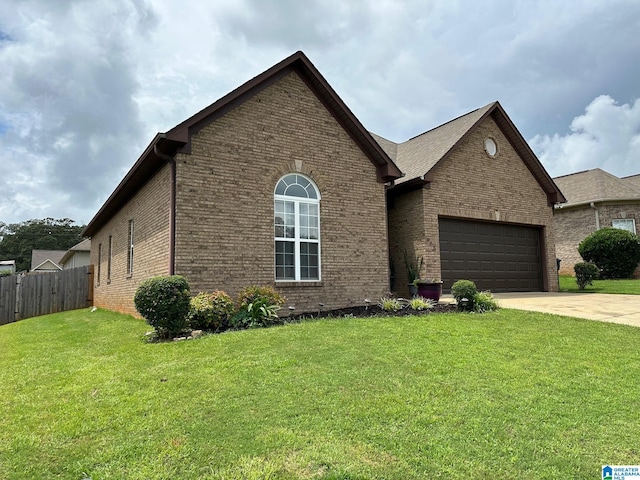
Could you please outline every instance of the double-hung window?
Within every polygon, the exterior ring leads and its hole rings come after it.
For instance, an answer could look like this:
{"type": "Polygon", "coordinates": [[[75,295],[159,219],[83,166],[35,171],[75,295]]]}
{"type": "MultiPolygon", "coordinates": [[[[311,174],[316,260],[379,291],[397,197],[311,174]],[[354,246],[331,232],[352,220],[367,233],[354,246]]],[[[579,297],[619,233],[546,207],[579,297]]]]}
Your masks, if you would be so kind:
{"type": "Polygon", "coordinates": [[[632,219],[612,219],[612,227],[614,228],[626,230],[632,233],[636,233],[635,221],[632,217],[632,219]]]}
{"type": "Polygon", "coordinates": [[[305,176],[298,174],[290,174],[281,178],[276,185],[274,196],[275,263],[275,278],[279,281],[315,281],[320,280],[320,196],[317,188],[313,182],[305,176]]]}

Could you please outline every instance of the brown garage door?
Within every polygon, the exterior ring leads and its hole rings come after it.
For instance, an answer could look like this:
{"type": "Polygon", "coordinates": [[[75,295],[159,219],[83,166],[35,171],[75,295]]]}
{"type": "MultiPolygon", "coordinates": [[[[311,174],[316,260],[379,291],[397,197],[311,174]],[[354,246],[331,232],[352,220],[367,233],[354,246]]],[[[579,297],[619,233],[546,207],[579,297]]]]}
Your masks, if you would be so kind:
{"type": "Polygon", "coordinates": [[[455,280],[468,279],[474,281],[479,289],[497,292],[522,291],[542,291],[542,267],[540,243],[540,228],[488,222],[480,222],[443,218],[439,221],[442,278],[444,282],[443,288],[448,291],[455,280]]]}

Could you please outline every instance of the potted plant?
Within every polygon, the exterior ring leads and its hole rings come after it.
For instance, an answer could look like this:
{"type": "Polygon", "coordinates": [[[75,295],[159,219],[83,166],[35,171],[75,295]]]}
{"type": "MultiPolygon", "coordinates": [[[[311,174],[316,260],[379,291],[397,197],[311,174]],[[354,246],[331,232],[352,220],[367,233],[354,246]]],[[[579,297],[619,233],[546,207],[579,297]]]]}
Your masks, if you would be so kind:
{"type": "Polygon", "coordinates": [[[414,284],[417,290],[417,294],[422,297],[438,302],[442,294],[442,286],[443,282],[441,280],[433,279],[421,279],[419,278],[414,280],[414,284]]]}
{"type": "Polygon", "coordinates": [[[423,257],[419,257],[416,255],[414,259],[410,259],[405,249],[404,256],[404,260],[408,278],[409,289],[412,296],[417,295],[418,291],[417,286],[415,282],[419,279],[420,275],[424,262],[423,257]]]}

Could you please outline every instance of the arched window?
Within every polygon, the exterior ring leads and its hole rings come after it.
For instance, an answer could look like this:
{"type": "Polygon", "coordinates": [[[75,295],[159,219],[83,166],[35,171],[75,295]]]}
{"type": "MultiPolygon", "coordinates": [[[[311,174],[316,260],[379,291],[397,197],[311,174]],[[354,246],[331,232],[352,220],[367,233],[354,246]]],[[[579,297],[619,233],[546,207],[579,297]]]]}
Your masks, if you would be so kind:
{"type": "Polygon", "coordinates": [[[280,179],[275,187],[274,198],[275,277],[279,281],[309,281],[320,280],[320,216],[319,209],[320,197],[317,187],[309,178],[299,174],[288,174],[280,179]]]}

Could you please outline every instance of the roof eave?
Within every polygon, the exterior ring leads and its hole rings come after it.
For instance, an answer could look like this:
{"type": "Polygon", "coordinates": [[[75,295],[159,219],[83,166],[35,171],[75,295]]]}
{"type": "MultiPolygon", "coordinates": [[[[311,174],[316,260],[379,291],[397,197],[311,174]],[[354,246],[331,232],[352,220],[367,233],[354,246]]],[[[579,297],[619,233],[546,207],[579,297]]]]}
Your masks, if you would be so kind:
{"type": "Polygon", "coordinates": [[[640,203],[640,198],[636,197],[637,198],[605,198],[589,200],[581,201],[573,203],[568,202],[556,205],[555,210],[571,209],[585,206],[589,206],[593,203],[594,204],[608,205],[612,204],[625,203],[640,203]]]}
{"type": "Polygon", "coordinates": [[[131,197],[134,194],[151,178],[152,174],[158,171],[165,164],[164,160],[156,156],[154,150],[156,146],[164,152],[172,151],[174,152],[184,143],[167,139],[165,134],[158,133],[99,210],[81,233],[82,237],[92,237],[131,197]]]}
{"type": "Polygon", "coordinates": [[[163,166],[165,162],[154,154],[154,148],[161,143],[168,144],[161,150],[176,152],[190,153],[190,141],[192,134],[237,106],[291,72],[296,71],[328,110],[376,167],[378,181],[382,183],[389,182],[402,177],[402,172],[363,126],[315,67],[302,52],[298,51],[174,127],[164,134],[157,134],[111,195],[92,219],[82,233],[86,238],[94,235],[127,200],[144,185],[153,173],[163,166]]]}

